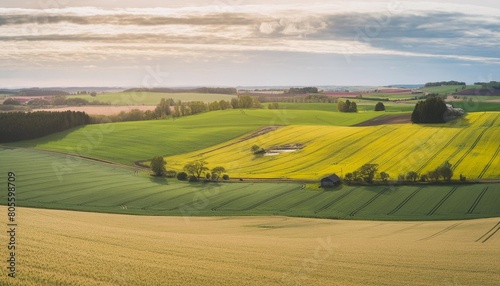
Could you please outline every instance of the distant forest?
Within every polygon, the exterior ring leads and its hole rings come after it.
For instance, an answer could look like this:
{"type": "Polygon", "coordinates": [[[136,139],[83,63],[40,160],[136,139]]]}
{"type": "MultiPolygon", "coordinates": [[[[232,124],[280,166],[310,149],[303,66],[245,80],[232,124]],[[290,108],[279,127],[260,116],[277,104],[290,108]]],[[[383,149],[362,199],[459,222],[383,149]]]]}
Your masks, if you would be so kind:
{"type": "Polygon", "coordinates": [[[429,82],[425,84],[425,87],[445,86],[458,85],[464,85],[465,87],[466,83],[465,82],[451,81],[442,81],[440,82],[429,82]]]}
{"type": "Polygon", "coordinates": [[[0,113],[0,143],[12,142],[37,138],[69,129],[78,126],[88,124],[91,122],[90,118],[85,112],[64,111],[66,112],[30,112],[26,113],[22,112],[18,112],[0,113]]]}
{"type": "Polygon", "coordinates": [[[202,87],[200,88],[187,89],[163,88],[134,88],[125,90],[124,92],[147,92],[170,93],[198,93],[219,94],[237,94],[237,89],[235,88],[224,88],[218,87],[214,88],[210,87],[202,87]]]}

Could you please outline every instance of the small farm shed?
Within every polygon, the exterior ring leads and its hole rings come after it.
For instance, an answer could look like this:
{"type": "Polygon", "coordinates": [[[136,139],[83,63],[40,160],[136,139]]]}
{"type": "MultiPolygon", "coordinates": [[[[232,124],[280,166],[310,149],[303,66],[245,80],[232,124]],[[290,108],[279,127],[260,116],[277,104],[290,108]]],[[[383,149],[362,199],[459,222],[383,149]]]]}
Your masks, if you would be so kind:
{"type": "Polygon", "coordinates": [[[341,179],[335,174],[333,174],[329,176],[321,179],[321,183],[320,187],[324,188],[326,187],[330,187],[339,186],[337,185],[341,184],[341,179]]]}

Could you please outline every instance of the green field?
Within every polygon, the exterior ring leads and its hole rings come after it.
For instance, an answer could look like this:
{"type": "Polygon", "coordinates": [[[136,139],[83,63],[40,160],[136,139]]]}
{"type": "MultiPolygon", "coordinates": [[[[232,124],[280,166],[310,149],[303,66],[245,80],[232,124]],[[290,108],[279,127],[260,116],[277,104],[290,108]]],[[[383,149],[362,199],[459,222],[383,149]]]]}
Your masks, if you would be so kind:
{"type": "MultiPolygon", "coordinates": [[[[279,103],[279,108],[289,110],[314,110],[331,111],[338,112],[336,103],[279,103]]],[[[386,108],[386,112],[409,112],[413,111],[416,102],[399,102],[401,103],[383,101],[384,105],[386,108]]],[[[353,99],[351,98],[348,100],[356,102],[359,112],[369,112],[374,111],[374,108],[378,101],[365,100],[361,99],[353,99]]],[[[348,98],[342,98],[345,102],[348,98]]]]}
{"type": "Polygon", "coordinates": [[[220,94],[186,93],[168,93],[146,92],[120,92],[116,93],[107,93],[99,94],[95,97],[88,95],[76,95],[68,96],[68,98],[81,98],[90,101],[96,100],[109,103],[113,105],[157,105],[163,97],[166,99],[171,98],[177,101],[179,100],[183,102],[192,101],[199,101],[210,102],[223,100],[230,101],[236,95],[220,94]]]}
{"type": "MultiPolygon", "coordinates": [[[[499,216],[500,184],[488,184],[432,186],[400,186],[354,187],[346,186],[336,189],[324,191],[312,184],[305,188],[303,184],[297,182],[281,183],[191,183],[180,182],[174,179],[156,179],[142,173],[136,174],[133,169],[50,152],[25,149],[0,149],[0,160],[5,163],[0,167],[0,173],[15,172],[17,188],[17,202],[19,206],[28,207],[145,215],[193,216],[274,215],[297,216],[326,218],[384,220],[421,220],[466,219],[499,216]]],[[[2,204],[7,203],[5,191],[0,197],[2,204]]]]}
{"type": "Polygon", "coordinates": [[[310,125],[333,125],[346,126],[356,124],[381,115],[381,113],[371,112],[356,114],[308,110],[225,110],[184,117],[174,120],[157,120],[89,125],[80,128],[69,130],[34,140],[13,143],[8,145],[51,150],[73,153],[131,165],[136,161],[149,159],[156,155],[163,155],[168,156],[190,152],[213,146],[252,132],[264,126],[274,126],[303,124],[310,125]]]}

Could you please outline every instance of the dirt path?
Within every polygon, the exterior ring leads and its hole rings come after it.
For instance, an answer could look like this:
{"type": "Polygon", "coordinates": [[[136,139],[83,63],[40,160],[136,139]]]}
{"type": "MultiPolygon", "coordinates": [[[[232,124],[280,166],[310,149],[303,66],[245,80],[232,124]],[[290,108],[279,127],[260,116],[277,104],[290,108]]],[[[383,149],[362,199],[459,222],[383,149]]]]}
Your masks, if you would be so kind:
{"type": "Polygon", "coordinates": [[[354,125],[355,126],[374,126],[390,124],[404,124],[411,123],[411,114],[402,114],[392,115],[388,114],[390,115],[383,115],[379,117],[365,121],[361,123],[354,125]]]}

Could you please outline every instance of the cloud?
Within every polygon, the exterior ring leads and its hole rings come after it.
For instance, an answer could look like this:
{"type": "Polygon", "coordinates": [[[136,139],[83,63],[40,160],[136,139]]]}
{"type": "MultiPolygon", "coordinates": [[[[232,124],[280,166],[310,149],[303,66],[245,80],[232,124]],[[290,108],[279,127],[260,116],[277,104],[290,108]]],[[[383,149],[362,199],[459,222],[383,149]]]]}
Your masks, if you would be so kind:
{"type": "Polygon", "coordinates": [[[32,9],[0,9],[0,49],[4,51],[0,58],[23,59],[36,55],[36,58],[63,62],[71,58],[84,61],[89,59],[116,57],[170,56],[193,55],[210,57],[215,53],[265,51],[307,53],[311,54],[384,55],[446,59],[475,62],[500,63],[500,54],[497,49],[500,44],[500,19],[493,9],[479,7],[433,3],[396,2],[389,4],[378,2],[358,2],[330,1],[317,4],[265,5],[234,5],[227,9],[204,6],[176,8],[144,9],[102,9],[91,7],[40,10],[32,9]]]}

